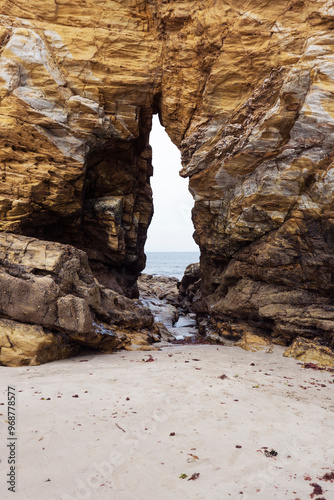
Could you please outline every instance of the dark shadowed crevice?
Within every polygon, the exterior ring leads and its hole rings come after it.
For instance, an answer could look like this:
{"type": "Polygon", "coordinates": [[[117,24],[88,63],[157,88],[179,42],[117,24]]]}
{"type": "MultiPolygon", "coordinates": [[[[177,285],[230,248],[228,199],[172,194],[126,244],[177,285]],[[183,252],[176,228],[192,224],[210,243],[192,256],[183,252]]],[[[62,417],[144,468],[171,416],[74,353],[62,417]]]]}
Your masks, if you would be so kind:
{"type": "Polygon", "coordinates": [[[97,268],[101,270],[101,263],[116,277],[118,282],[129,296],[137,296],[136,279],[145,266],[145,260],[144,247],[146,239],[147,229],[152,217],[152,196],[149,179],[152,174],[151,159],[151,149],[147,142],[151,123],[147,118],[140,123],[140,135],[136,139],[129,141],[120,140],[107,143],[99,148],[93,148],[90,152],[87,159],[87,169],[85,178],[82,223],[84,249],[88,254],[93,269],[97,268]]]}
{"type": "Polygon", "coordinates": [[[67,209],[69,216],[60,216],[47,210],[37,210],[21,224],[20,231],[25,235],[72,245],[87,252],[92,268],[106,285],[119,291],[123,290],[129,297],[138,296],[136,281],[138,274],[144,269],[146,260],[144,249],[148,226],[152,217],[152,195],[149,178],[152,174],[151,151],[149,144],[149,135],[152,119],[151,108],[138,110],[137,130],[124,133],[126,138],[119,137],[117,131],[109,138],[97,138],[90,146],[80,175],[67,181],[66,189],[72,189],[74,210],[67,209]]]}

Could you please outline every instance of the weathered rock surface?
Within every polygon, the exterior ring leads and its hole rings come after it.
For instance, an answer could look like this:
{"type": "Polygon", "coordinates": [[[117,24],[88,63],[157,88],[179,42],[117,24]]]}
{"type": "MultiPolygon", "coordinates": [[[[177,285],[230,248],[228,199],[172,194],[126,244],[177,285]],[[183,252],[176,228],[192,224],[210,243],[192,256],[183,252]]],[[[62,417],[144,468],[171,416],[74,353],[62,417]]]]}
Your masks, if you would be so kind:
{"type": "Polygon", "coordinates": [[[245,333],[242,339],[235,343],[236,346],[240,347],[245,350],[248,351],[254,352],[258,350],[262,350],[266,347],[269,353],[271,349],[269,340],[261,336],[255,335],[249,332],[248,332],[246,333],[245,333]]]}
{"type": "MultiPolygon", "coordinates": [[[[196,240],[201,250],[201,276],[202,310],[218,321],[227,319],[260,322],[271,334],[289,341],[299,335],[310,338],[318,336],[334,343],[333,262],[334,220],[333,216],[334,86],[333,43],[334,9],[328,0],[278,0],[274,2],[213,0],[184,2],[156,0],[111,1],[30,0],[29,7],[21,0],[0,6],[0,93],[1,103],[0,162],[1,170],[0,201],[0,230],[73,245],[86,250],[90,260],[108,267],[117,281],[129,296],[137,296],[136,277],[145,265],[144,244],[152,212],[152,196],[149,180],[152,171],[149,141],[152,113],[158,113],[170,137],[182,152],[182,176],[187,177],[195,202],[193,213],[196,240]]],[[[81,317],[76,335],[88,335],[92,305],[80,295],[58,296],[48,276],[30,278],[36,294],[48,293],[49,307],[43,306],[46,316],[35,310],[30,318],[29,302],[9,318],[55,325],[65,330],[70,318],[81,317]],[[52,304],[56,293],[60,314],[56,319],[52,304]]],[[[3,283],[14,292],[15,282],[6,277],[3,283]]]]}
{"type": "Polygon", "coordinates": [[[306,363],[313,363],[321,367],[334,368],[334,351],[328,347],[322,345],[316,341],[311,341],[303,338],[298,337],[294,341],[285,352],[283,356],[296,358],[299,361],[306,363]]]}
{"type": "Polygon", "coordinates": [[[0,364],[7,366],[36,365],[50,361],[67,358],[74,355],[79,352],[79,346],[70,342],[66,336],[60,333],[54,333],[39,325],[33,325],[4,319],[0,319],[0,364]]]}
{"type": "Polygon", "coordinates": [[[163,341],[188,340],[192,341],[198,337],[198,331],[196,318],[196,314],[191,312],[190,307],[184,307],[183,301],[180,300],[179,287],[180,283],[177,278],[144,274],[143,272],[138,279],[138,285],[141,302],[147,306],[153,314],[155,321],[155,325],[163,341]]]}
{"type": "Polygon", "coordinates": [[[204,309],[205,311],[205,304],[203,304],[203,300],[201,290],[201,272],[199,263],[193,263],[189,264],[185,270],[184,275],[182,279],[178,284],[179,295],[179,299],[182,306],[185,310],[195,312],[200,312],[204,309]]]}
{"type": "Polygon", "coordinates": [[[143,250],[147,227],[152,215],[152,197],[148,179],[152,172],[151,153],[148,141],[157,75],[154,70],[162,49],[150,32],[145,2],[83,1],[78,2],[46,0],[33,0],[28,9],[22,1],[0,6],[1,21],[0,28],[0,84],[1,114],[0,155],[2,183],[0,189],[0,229],[72,244],[85,249],[91,259],[102,261],[112,267],[129,294],[136,294],[135,279],[145,262],[143,250]]]}
{"type": "Polygon", "coordinates": [[[108,351],[121,347],[129,347],[133,340],[137,345],[141,337],[141,343],[147,345],[155,340],[159,340],[159,336],[155,330],[150,331],[153,325],[153,315],[137,301],[129,299],[100,285],[91,272],[86,253],[69,245],[65,245],[2,232],[0,236],[0,345],[1,349],[0,363],[7,365],[36,364],[68,356],[78,351],[78,345],[108,351]]]}
{"type": "Polygon", "coordinates": [[[179,306],[177,285],[178,281],[177,278],[161,276],[155,276],[143,273],[138,277],[138,287],[140,295],[140,301],[147,307],[148,307],[154,317],[156,327],[163,341],[175,340],[170,331],[179,318],[179,306]]]}
{"type": "Polygon", "coordinates": [[[157,298],[163,300],[175,307],[179,307],[179,302],[178,279],[173,277],[161,276],[150,275],[142,272],[138,279],[138,287],[141,297],[150,297],[157,298]]]}

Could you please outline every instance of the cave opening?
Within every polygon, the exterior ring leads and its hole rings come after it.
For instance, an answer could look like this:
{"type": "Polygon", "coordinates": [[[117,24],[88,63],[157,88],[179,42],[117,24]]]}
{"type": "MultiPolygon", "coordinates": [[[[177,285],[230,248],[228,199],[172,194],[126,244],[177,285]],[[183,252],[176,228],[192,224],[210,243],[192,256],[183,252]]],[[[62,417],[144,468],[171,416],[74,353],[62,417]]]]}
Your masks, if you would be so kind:
{"type": "Polygon", "coordinates": [[[153,175],[150,180],[153,194],[154,214],[148,232],[145,248],[147,259],[145,273],[168,275],[173,272],[180,278],[186,266],[192,262],[198,261],[199,257],[198,247],[193,238],[194,227],[191,218],[191,213],[193,205],[193,199],[188,189],[187,181],[180,177],[179,172],[181,168],[181,157],[179,149],[174,145],[160,122],[158,115],[153,115],[152,128],[150,135],[150,144],[152,148],[152,155],[153,175]],[[157,269],[158,264],[161,268],[157,269]]]}
{"type": "Polygon", "coordinates": [[[84,237],[84,248],[88,255],[93,272],[100,282],[114,289],[119,285],[126,295],[133,298],[138,297],[137,278],[145,265],[144,247],[146,239],[147,229],[152,217],[152,194],[150,186],[150,178],[152,174],[151,157],[151,149],[148,142],[151,122],[151,116],[146,113],[138,111],[138,118],[137,125],[139,134],[127,132],[127,138],[116,138],[100,143],[96,148],[91,150],[88,157],[83,194],[82,226],[84,237]]]}
{"type": "MultiPolygon", "coordinates": [[[[68,206],[63,204],[63,197],[59,195],[59,205],[50,210],[39,211],[22,224],[21,233],[52,241],[74,245],[87,253],[91,267],[95,275],[105,286],[125,292],[129,297],[138,297],[137,278],[140,272],[151,273],[152,259],[162,254],[178,267],[176,273],[160,260],[160,268],[153,273],[181,278],[187,265],[199,261],[199,249],[192,237],[194,229],[191,218],[193,199],[188,190],[188,182],[178,174],[181,167],[180,151],[172,142],[156,114],[151,117],[152,110],[138,108],[134,130],[124,135],[98,138],[90,144],[82,171],[71,178],[64,180],[65,186],[73,191],[68,206]],[[152,220],[154,198],[154,215],[152,220]]],[[[56,187],[61,194],[64,189],[63,183],[56,187]]]]}

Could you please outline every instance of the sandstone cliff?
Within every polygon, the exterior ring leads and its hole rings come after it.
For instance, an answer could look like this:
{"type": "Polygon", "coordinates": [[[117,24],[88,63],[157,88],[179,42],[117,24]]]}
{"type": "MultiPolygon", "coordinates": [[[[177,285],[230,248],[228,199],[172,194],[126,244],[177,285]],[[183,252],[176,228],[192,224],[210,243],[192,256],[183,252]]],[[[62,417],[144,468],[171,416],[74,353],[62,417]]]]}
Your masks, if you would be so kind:
{"type": "MultiPolygon", "coordinates": [[[[227,1],[87,0],[0,1],[0,144],[1,183],[0,188],[0,231],[72,245],[85,251],[93,265],[104,263],[130,297],[136,295],[136,277],[145,264],[144,247],[146,232],[152,215],[150,127],[153,113],[158,113],[167,133],[182,152],[182,176],[187,177],[195,202],[193,217],[196,238],[201,250],[203,308],[215,319],[251,320],[287,341],[297,335],[333,339],[334,318],[333,291],[333,245],[334,47],[333,43],[334,9],[328,0],[227,1]]],[[[1,317],[16,319],[10,310],[0,309],[1,317]]],[[[18,320],[36,324],[34,317],[18,320]]]]}

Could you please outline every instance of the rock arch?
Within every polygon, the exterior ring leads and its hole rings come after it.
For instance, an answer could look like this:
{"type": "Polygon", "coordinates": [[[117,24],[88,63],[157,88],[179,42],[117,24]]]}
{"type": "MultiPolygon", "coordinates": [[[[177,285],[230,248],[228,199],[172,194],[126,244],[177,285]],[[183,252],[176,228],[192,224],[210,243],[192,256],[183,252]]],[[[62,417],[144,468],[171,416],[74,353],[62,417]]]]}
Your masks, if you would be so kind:
{"type": "Polygon", "coordinates": [[[87,249],[90,259],[111,265],[129,294],[133,293],[136,275],[144,265],[144,241],[151,214],[151,154],[148,140],[152,114],[158,112],[169,136],[182,152],[183,176],[190,178],[190,187],[195,200],[194,219],[196,240],[201,249],[202,291],[212,318],[245,320],[251,316],[269,324],[273,334],[287,340],[298,335],[326,337],[331,342],[334,323],[333,290],[332,164],[334,128],[332,96],[334,74],[332,37],[333,13],[325,0],[314,5],[311,1],[243,2],[212,1],[208,2],[121,1],[95,2],[85,0],[77,7],[69,0],[55,5],[53,0],[33,1],[28,15],[22,2],[6,5],[0,32],[1,149],[0,230],[8,232],[61,241],[87,249]]]}

